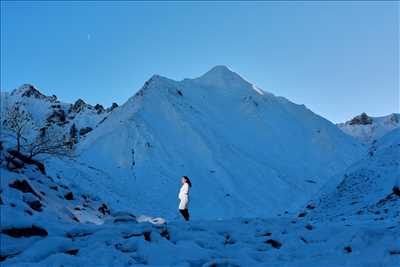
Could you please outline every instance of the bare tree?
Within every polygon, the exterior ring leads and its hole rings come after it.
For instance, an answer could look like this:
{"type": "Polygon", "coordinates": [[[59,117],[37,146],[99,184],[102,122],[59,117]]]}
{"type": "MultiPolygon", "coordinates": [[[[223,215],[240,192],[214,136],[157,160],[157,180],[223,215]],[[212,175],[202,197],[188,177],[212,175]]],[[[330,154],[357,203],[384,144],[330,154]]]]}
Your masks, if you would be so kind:
{"type": "Polygon", "coordinates": [[[10,131],[12,136],[15,137],[16,142],[16,146],[15,150],[20,154],[23,153],[30,159],[39,154],[45,154],[63,156],[70,156],[71,154],[74,143],[68,135],[67,137],[62,127],[58,126],[54,123],[48,122],[46,126],[38,130],[36,136],[32,137],[30,134],[28,137],[28,130],[33,130],[37,129],[33,122],[32,115],[23,108],[20,103],[17,102],[7,109],[4,118],[3,125],[10,131]]]}
{"type": "Polygon", "coordinates": [[[29,126],[32,126],[32,118],[31,114],[23,109],[19,103],[15,103],[15,104],[8,108],[6,112],[4,122],[3,120],[3,125],[9,129],[14,135],[16,139],[16,149],[19,153],[21,151],[22,141],[27,139],[23,136],[27,130],[29,126]]]}
{"type": "Polygon", "coordinates": [[[72,153],[73,143],[67,135],[63,132],[61,127],[58,127],[54,125],[50,125],[41,129],[37,137],[31,142],[25,148],[30,158],[40,154],[46,154],[60,156],[71,156],[72,153]]]}

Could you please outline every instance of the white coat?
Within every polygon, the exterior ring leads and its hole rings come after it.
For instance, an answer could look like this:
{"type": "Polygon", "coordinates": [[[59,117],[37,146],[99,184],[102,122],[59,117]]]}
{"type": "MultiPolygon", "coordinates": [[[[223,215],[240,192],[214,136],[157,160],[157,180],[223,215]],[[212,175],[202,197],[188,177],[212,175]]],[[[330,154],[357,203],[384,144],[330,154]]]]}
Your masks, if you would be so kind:
{"type": "Polygon", "coordinates": [[[189,191],[189,187],[188,183],[184,183],[181,188],[179,192],[178,197],[180,199],[179,208],[181,210],[187,209],[188,208],[189,196],[188,197],[189,191]]]}

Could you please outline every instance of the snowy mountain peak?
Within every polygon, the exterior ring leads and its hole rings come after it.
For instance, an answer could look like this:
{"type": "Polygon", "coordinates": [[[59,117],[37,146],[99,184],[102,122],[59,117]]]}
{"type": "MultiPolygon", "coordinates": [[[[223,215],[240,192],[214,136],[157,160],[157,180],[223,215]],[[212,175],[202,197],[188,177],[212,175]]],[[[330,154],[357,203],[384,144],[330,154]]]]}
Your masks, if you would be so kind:
{"type": "Polygon", "coordinates": [[[362,141],[366,143],[370,143],[378,139],[394,129],[400,127],[400,114],[396,113],[393,113],[389,115],[380,117],[370,117],[365,113],[360,114],[349,121],[342,123],[338,124],[337,126],[346,133],[357,138],[362,141]]]}
{"type": "Polygon", "coordinates": [[[28,97],[32,97],[37,99],[41,99],[45,100],[52,101],[52,102],[57,100],[57,98],[55,95],[51,96],[47,96],[43,94],[31,84],[23,84],[23,85],[16,89],[11,92],[12,97],[13,96],[28,97]]]}
{"type": "Polygon", "coordinates": [[[227,67],[222,65],[217,65],[207,72],[195,80],[196,81],[202,84],[209,86],[221,88],[231,88],[247,86],[252,85],[244,79],[238,74],[234,72],[227,67]]]}

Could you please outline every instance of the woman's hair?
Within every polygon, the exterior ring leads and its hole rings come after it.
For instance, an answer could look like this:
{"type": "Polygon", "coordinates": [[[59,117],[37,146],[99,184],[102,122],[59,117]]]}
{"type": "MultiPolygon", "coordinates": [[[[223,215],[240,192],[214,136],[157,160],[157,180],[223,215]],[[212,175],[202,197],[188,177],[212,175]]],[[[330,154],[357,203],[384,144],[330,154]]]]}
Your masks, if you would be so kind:
{"type": "Polygon", "coordinates": [[[189,176],[182,176],[182,178],[184,178],[186,182],[186,184],[187,182],[190,188],[192,186],[192,184],[189,178],[187,177],[189,176]]]}

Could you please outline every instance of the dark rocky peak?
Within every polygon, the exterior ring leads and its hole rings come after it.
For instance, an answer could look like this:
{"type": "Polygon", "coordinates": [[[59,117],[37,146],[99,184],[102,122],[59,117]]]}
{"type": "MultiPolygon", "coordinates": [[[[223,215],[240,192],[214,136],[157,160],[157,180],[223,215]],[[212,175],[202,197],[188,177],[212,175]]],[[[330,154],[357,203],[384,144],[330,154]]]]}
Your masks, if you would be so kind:
{"type": "Polygon", "coordinates": [[[374,120],[365,113],[362,113],[362,114],[355,117],[351,120],[350,120],[349,124],[352,125],[367,125],[372,124],[373,121],[374,120]]]}
{"type": "Polygon", "coordinates": [[[71,110],[73,112],[74,112],[78,113],[85,109],[87,106],[88,108],[88,104],[84,103],[86,102],[81,99],[79,99],[72,105],[71,110]]]}
{"type": "Polygon", "coordinates": [[[43,94],[36,88],[33,85],[29,84],[23,84],[23,85],[16,89],[11,92],[12,97],[13,96],[17,96],[31,98],[40,99],[48,101],[53,102],[57,101],[57,97],[55,95],[49,96],[47,96],[43,94]]]}
{"type": "Polygon", "coordinates": [[[114,102],[113,102],[111,106],[112,107],[110,107],[105,110],[108,112],[114,111],[113,110],[118,107],[118,104],[114,102]]]}
{"type": "Polygon", "coordinates": [[[94,107],[95,111],[96,110],[98,114],[105,112],[105,111],[104,107],[100,104],[96,104],[94,107]]]}

